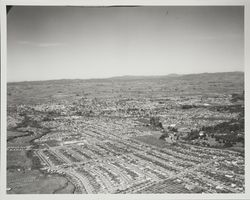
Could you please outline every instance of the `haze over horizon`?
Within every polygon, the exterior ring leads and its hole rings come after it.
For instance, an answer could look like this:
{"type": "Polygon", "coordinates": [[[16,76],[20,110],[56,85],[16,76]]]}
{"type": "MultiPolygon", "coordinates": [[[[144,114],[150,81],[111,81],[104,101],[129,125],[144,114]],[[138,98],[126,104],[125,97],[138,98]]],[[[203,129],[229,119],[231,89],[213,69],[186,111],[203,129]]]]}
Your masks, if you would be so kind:
{"type": "Polygon", "coordinates": [[[236,71],[244,71],[244,8],[240,6],[185,6],[139,7],[74,7],[16,6],[8,13],[7,26],[7,52],[8,56],[7,77],[8,82],[43,80],[104,78],[120,76],[146,76],[178,74],[206,73],[236,71]]]}
{"type": "Polygon", "coordinates": [[[85,78],[63,78],[51,79],[35,80],[13,81],[7,81],[7,83],[14,83],[23,82],[46,81],[51,81],[68,80],[83,80],[106,79],[110,79],[123,78],[127,77],[129,78],[146,77],[144,78],[155,77],[174,76],[178,77],[188,75],[193,75],[210,74],[228,73],[244,73],[244,71],[228,71],[224,72],[208,72],[196,73],[178,74],[174,73],[159,75],[123,75],[117,76],[103,77],[97,78],[99,77],[85,78]]]}

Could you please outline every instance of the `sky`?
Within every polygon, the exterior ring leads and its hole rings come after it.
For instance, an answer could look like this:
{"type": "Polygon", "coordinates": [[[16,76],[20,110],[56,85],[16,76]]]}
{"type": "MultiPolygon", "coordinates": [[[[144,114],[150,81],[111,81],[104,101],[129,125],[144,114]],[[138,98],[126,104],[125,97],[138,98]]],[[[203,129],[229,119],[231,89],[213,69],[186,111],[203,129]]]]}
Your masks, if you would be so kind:
{"type": "Polygon", "coordinates": [[[7,17],[7,82],[37,80],[102,78],[129,75],[165,75],[174,73],[183,74],[211,72],[244,71],[244,8],[239,6],[178,6],[150,7],[75,7],[57,6],[53,7],[39,6],[16,6],[11,9],[7,17]]]}

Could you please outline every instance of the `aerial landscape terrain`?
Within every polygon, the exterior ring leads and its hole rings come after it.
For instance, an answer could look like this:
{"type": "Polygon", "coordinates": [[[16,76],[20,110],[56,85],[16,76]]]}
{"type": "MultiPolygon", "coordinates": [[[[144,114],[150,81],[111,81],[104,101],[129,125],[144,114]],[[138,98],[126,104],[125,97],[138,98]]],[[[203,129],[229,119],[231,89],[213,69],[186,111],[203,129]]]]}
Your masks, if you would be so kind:
{"type": "Polygon", "coordinates": [[[7,186],[6,190],[8,194],[78,194],[119,193],[123,194],[170,193],[245,193],[245,178],[244,85],[244,72],[222,72],[217,73],[187,74],[183,75],[173,74],[162,76],[125,76],[97,79],[68,79],[41,81],[13,82],[7,82],[7,186]]]}

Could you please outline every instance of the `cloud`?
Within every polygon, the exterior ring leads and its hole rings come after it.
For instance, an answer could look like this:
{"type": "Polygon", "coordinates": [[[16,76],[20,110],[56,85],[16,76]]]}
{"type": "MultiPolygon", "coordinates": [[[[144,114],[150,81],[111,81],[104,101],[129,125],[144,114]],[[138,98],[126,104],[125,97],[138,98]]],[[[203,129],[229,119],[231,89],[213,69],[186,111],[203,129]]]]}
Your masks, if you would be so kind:
{"type": "Polygon", "coordinates": [[[61,46],[66,45],[63,43],[39,43],[38,46],[41,47],[48,47],[61,46]]]}
{"type": "Polygon", "coordinates": [[[19,41],[16,43],[24,45],[28,44],[26,45],[33,44],[31,42],[27,41],[19,41]]]}
{"type": "Polygon", "coordinates": [[[62,46],[66,44],[64,43],[48,43],[38,42],[34,42],[23,40],[16,42],[21,45],[25,45],[39,47],[53,47],[62,46]]]}

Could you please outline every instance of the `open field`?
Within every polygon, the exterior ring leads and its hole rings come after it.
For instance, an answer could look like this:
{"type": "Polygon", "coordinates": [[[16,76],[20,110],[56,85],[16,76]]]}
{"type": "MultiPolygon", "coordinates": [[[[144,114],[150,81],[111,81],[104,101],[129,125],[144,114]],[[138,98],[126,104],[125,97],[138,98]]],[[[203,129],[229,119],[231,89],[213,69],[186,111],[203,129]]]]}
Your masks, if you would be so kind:
{"type": "Polygon", "coordinates": [[[30,82],[8,83],[8,113],[7,186],[8,193],[157,193],[244,193],[245,189],[244,128],[244,73],[240,72],[228,72],[230,73],[200,74],[152,77],[117,77],[106,79],[42,81],[30,82]]]}
{"type": "Polygon", "coordinates": [[[41,194],[62,193],[73,193],[74,189],[74,187],[70,182],[68,187],[68,183],[67,179],[61,177],[55,176],[41,176],[39,172],[35,170],[32,171],[24,173],[12,173],[10,172],[7,174],[8,178],[8,187],[10,188],[14,188],[10,191],[8,191],[8,194],[25,194],[23,193],[32,194],[41,194]]]}

